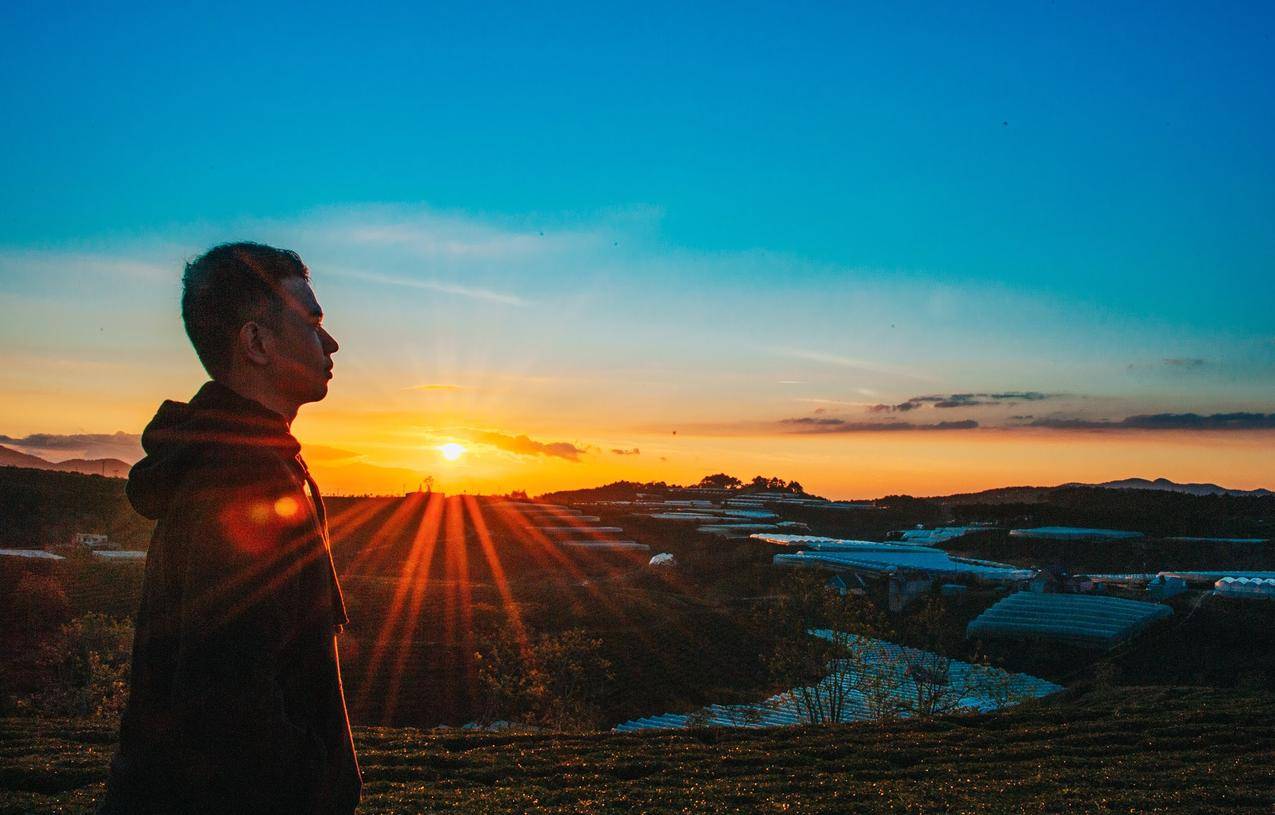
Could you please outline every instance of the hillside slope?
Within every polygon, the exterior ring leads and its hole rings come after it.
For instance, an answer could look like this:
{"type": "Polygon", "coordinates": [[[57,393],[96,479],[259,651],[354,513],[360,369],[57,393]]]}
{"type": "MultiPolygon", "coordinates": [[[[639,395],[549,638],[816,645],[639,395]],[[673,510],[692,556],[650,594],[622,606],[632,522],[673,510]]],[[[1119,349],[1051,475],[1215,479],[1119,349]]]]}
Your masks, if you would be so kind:
{"type": "MultiPolygon", "coordinates": [[[[386,728],[355,728],[366,784],[360,814],[432,811],[465,813],[584,812],[1061,812],[1116,811],[1269,812],[1275,797],[1275,697],[1266,694],[1185,688],[1127,688],[1073,699],[1059,699],[992,716],[760,731],[696,731],[660,734],[517,736],[386,728]]],[[[113,726],[0,719],[0,813],[82,811],[100,793],[114,734],[113,726]]]]}

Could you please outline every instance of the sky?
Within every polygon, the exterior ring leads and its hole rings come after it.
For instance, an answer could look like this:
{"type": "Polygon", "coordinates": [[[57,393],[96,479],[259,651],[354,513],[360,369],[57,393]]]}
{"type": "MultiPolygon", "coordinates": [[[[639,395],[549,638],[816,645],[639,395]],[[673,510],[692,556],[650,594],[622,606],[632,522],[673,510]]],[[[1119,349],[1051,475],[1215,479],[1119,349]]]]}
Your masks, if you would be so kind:
{"type": "Polygon", "coordinates": [[[998,486],[1158,476],[1244,488],[1275,487],[1275,152],[1275,9],[1268,4],[918,4],[580,4],[533,10],[522,5],[208,6],[4,3],[0,16],[0,356],[0,444],[55,460],[83,455],[136,459],[138,434],[164,398],[188,399],[204,379],[177,315],[182,265],[219,241],[251,239],[296,249],[308,264],[331,331],[341,344],[329,399],[304,408],[294,428],[329,492],[402,492],[429,476],[446,492],[543,491],[631,479],[690,483],[709,473],[781,475],[829,497],[939,494],[998,486]],[[449,442],[466,449],[452,462],[438,448],[449,442]]]}

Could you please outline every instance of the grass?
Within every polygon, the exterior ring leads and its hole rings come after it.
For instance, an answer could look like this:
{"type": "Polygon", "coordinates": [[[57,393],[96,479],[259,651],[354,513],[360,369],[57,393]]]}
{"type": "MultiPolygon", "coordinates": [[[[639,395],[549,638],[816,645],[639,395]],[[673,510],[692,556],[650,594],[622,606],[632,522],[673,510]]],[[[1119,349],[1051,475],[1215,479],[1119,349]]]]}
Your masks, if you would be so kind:
{"type": "MultiPolygon", "coordinates": [[[[1159,687],[1120,689],[1034,703],[1007,714],[761,731],[706,730],[671,733],[519,736],[400,728],[355,728],[366,783],[360,813],[797,812],[1269,812],[1275,802],[1275,696],[1267,693],[1159,687]]],[[[0,719],[0,813],[84,812],[101,792],[114,724],[0,719]]]]}

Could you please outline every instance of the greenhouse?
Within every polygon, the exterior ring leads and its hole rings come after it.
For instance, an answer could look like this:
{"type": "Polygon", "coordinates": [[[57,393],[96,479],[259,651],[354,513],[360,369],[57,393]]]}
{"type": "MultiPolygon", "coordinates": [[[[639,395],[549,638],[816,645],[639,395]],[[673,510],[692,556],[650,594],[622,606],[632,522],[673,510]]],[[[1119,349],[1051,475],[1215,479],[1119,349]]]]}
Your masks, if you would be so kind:
{"type": "Polygon", "coordinates": [[[63,560],[65,557],[40,549],[7,549],[0,549],[0,557],[8,557],[47,560],[63,560]]]}
{"type": "Polygon", "coordinates": [[[882,542],[824,537],[820,536],[766,533],[751,535],[753,539],[781,546],[807,549],[817,551],[867,551],[874,547],[884,551],[898,550],[905,545],[899,542],[882,542]]]}
{"type": "Polygon", "coordinates": [[[967,638],[1037,640],[1047,640],[1085,647],[1109,648],[1133,636],[1152,623],[1172,615],[1172,609],[1168,605],[1110,597],[1019,592],[998,602],[969,623],[966,632],[967,638]]]}
{"type": "Polygon", "coordinates": [[[900,533],[900,539],[905,542],[932,545],[942,543],[978,531],[987,531],[993,527],[984,526],[959,526],[955,527],[942,527],[931,529],[913,529],[905,530],[900,533]]]}
{"type": "Polygon", "coordinates": [[[1275,600],[1275,578],[1267,578],[1235,577],[1228,576],[1216,581],[1214,592],[1220,596],[1248,599],[1260,599],[1275,600]]]}
{"type": "Polygon", "coordinates": [[[968,577],[988,582],[1013,583],[1029,580],[1037,574],[1036,570],[1019,568],[1008,564],[952,556],[943,550],[922,546],[863,542],[865,546],[855,549],[843,549],[828,551],[803,551],[775,555],[772,559],[774,565],[782,567],[810,567],[877,575],[889,575],[903,573],[923,574],[929,577],[968,577]]]}
{"type": "Polygon", "coordinates": [[[1015,529],[1008,532],[1011,537],[1053,540],[1123,540],[1134,539],[1144,537],[1142,532],[1108,529],[1054,526],[1023,529],[1015,529]]]}
{"type": "Polygon", "coordinates": [[[610,551],[649,551],[649,545],[630,540],[607,540],[598,539],[594,540],[565,540],[557,543],[562,546],[571,548],[610,551]]]}
{"type": "Polygon", "coordinates": [[[1033,676],[964,662],[885,641],[813,629],[811,635],[845,644],[848,658],[829,662],[829,674],[813,686],[795,688],[756,703],[732,705],[711,705],[689,714],[669,713],[636,719],[615,726],[618,732],[695,727],[776,727],[828,721],[847,723],[886,717],[913,715],[921,698],[931,713],[988,712],[1061,691],[1061,686],[1033,676]]]}

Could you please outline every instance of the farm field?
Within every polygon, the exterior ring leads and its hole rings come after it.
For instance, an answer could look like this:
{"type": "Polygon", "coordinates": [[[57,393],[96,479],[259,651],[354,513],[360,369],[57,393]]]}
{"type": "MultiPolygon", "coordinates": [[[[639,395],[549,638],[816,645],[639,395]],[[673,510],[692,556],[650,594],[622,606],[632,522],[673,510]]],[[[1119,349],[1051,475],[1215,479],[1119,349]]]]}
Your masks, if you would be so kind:
{"type": "MultiPolygon", "coordinates": [[[[455,812],[476,813],[656,812],[1091,812],[1268,812],[1275,801],[1275,694],[1169,687],[1130,687],[1035,703],[1004,714],[759,731],[701,730],[657,734],[509,735],[360,726],[354,731],[366,780],[361,813],[455,812]]],[[[114,725],[24,718],[0,720],[0,814],[81,812],[100,794],[114,735],[114,725]]]]}

